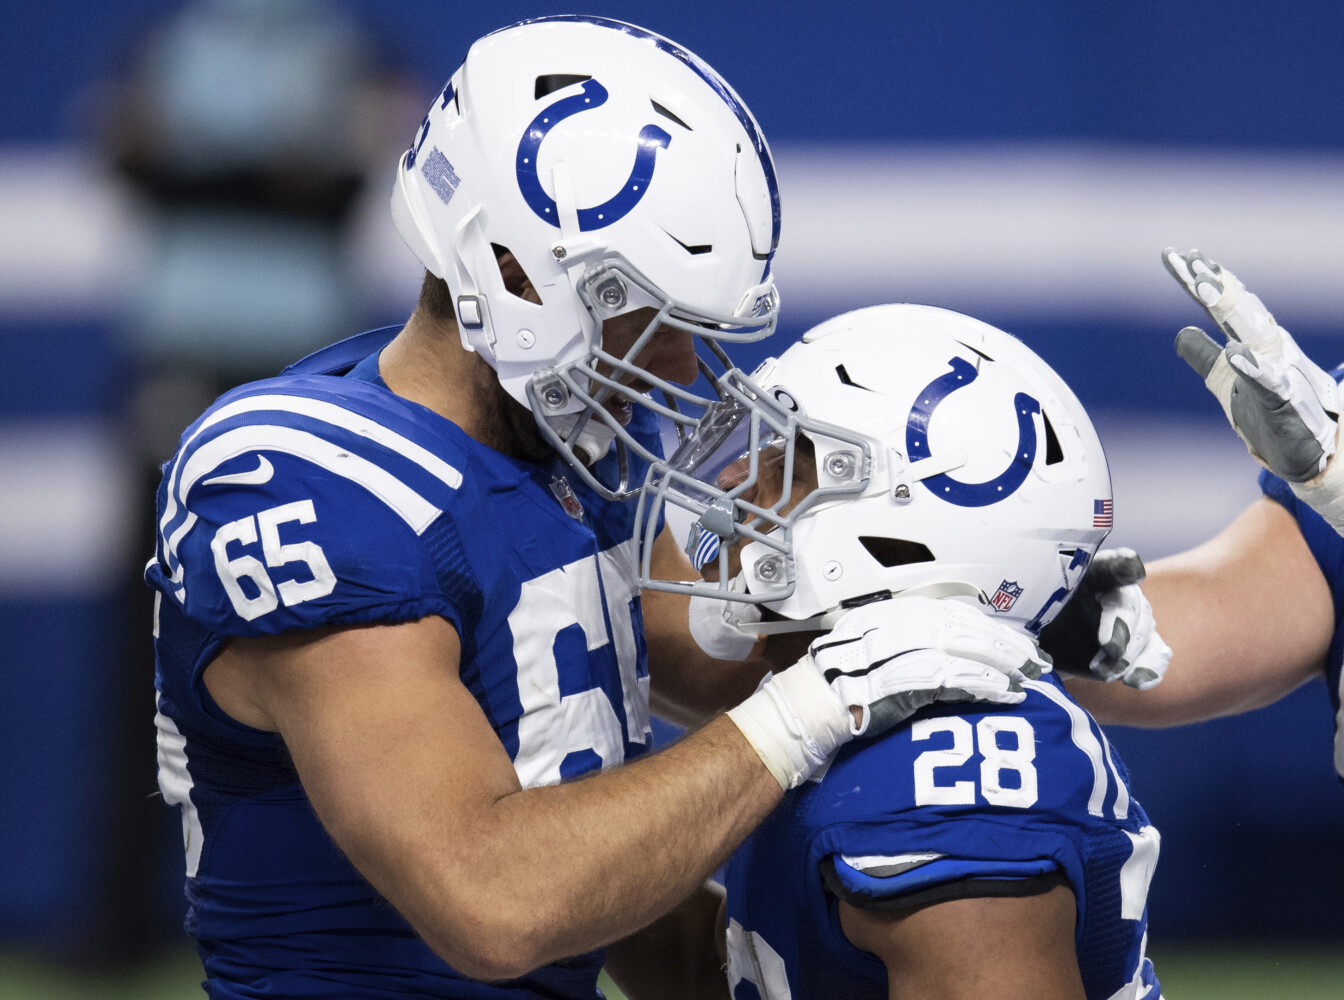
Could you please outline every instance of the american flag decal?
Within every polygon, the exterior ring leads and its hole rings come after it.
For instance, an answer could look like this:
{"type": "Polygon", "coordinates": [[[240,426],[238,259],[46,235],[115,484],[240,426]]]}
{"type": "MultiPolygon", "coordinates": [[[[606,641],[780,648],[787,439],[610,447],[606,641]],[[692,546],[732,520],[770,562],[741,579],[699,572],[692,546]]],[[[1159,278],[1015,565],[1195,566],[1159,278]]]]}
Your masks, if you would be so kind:
{"type": "Polygon", "coordinates": [[[1093,522],[1093,528],[1113,528],[1113,499],[1108,499],[1094,499],[1093,522]]]}

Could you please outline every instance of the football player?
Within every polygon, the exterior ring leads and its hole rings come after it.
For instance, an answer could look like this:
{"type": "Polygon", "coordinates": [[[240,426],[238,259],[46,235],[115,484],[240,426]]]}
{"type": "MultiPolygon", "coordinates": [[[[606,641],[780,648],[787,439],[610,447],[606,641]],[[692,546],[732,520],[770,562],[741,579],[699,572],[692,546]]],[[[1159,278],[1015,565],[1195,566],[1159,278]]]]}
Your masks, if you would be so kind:
{"type": "MultiPolygon", "coordinates": [[[[1159,835],[1130,791],[1125,770],[1098,724],[1068,695],[1055,673],[1028,680],[1020,705],[929,705],[880,739],[850,745],[783,802],[733,855],[727,870],[726,947],[732,995],[779,1000],[822,997],[1153,998],[1161,994],[1146,947],[1146,893],[1158,857],[1159,835]]],[[[744,456],[723,466],[719,482],[750,508],[761,537],[749,535],[700,559],[707,582],[731,586],[695,597],[696,634],[709,650],[728,656],[741,636],[769,635],[766,656],[783,667],[810,643],[813,654],[858,648],[865,610],[924,596],[955,613],[923,624],[934,635],[954,620],[993,619],[1030,640],[1064,607],[1112,525],[1112,492],[1103,450],[1086,413],[1062,380],[1023,344],[999,330],[958,313],[916,305],[887,305],[852,312],[825,322],[751,377],[780,411],[781,436],[759,436],[744,456]],[[792,534],[791,556],[769,543],[782,530],[792,534]]],[[[673,470],[661,474],[663,503],[695,510],[692,490],[678,490],[673,470]]],[[[1161,640],[1151,633],[1142,644],[1160,676],[1161,640]]],[[[1130,677],[1130,683],[1152,685],[1157,676],[1130,677]]]]}
{"type": "MultiPolygon", "coordinates": [[[[1178,333],[1176,349],[1206,383],[1253,457],[1263,466],[1259,481],[1264,494],[1217,536],[1193,550],[1153,563],[1143,587],[1173,651],[1170,674],[1159,689],[1145,693],[1079,682],[1074,691],[1102,720],[1155,728],[1243,712],[1269,704],[1323,673],[1338,717],[1344,641],[1344,466],[1339,457],[1339,369],[1330,375],[1311,362],[1265,307],[1233,274],[1194,249],[1184,253],[1168,248],[1162,253],[1165,265],[1227,339],[1222,345],[1194,326],[1178,333]],[[1246,611],[1243,589],[1247,581],[1255,582],[1254,614],[1246,611]]],[[[1344,745],[1337,730],[1332,756],[1344,780],[1344,745]]]]}
{"type": "MultiPolygon", "coordinates": [[[[654,33],[602,18],[556,16],[523,23],[480,39],[432,105],[398,168],[392,202],[398,229],[430,273],[408,323],[345,340],[266,380],[227,392],[185,431],[158,490],[158,544],[146,576],[155,590],[160,789],[182,816],[189,914],[211,997],[594,997],[605,945],[666,918],[775,804],[844,742],[899,719],[896,696],[984,698],[1015,703],[1036,650],[990,619],[948,625],[963,640],[952,653],[929,652],[925,632],[891,611],[868,614],[869,659],[818,650],[757,688],[750,668],[711,689],[677,679],[707,671],[686,632],[685,599],[676,592],[641,601],[634,493],[661,448],[656,418],[691,432],[704,409],[739,388],[720,344],[768,335],[778,312],[770,267],[781,224],[773,161],[756,122],[732,89],[696,56],[654,33]],[[738,705],[665,752],[620,768],[649,749],[650,679],[655,691],[700,693],[691,713],[738,705]]],[[[694,574],[667,532],[648,531],[651,572],[671,580],[694,574]]],[[[733,514],[717,528],[735,538],[733,514]]]]}

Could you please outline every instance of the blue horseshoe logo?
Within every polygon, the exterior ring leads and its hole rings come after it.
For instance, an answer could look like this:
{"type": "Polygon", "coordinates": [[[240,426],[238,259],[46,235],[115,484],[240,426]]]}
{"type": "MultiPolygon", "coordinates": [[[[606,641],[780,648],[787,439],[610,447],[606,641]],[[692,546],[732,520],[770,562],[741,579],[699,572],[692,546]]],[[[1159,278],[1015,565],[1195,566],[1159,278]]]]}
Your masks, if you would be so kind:
{"type": "MultiPolygon", "coordinates": [[[[557,203],[545,193],[538,176],[537,153],[541,143],[552,128],[563,120],[581,112],[599,107],[608,100],[608,91],[597,80],[589,79],[583,83],[581,92],[561,99],[540,112],[529,125],[519,143],[516,158],[516,170],[519,187],[525,201],[538,217],[559,229],[557,203]]],[[[611,225],[629,213],[643,197],[653,174],[657,149],[667,149],[672,137],[660,127],[650,124],[643,127],[638,136],[638,147],[630,175],[619,192],[607,201],[594,207],[577,210],[580,231],[591,231],[611,225]]]]}
{"type": "MultiPolygon", "coordinates": [[[[1011,496],[1024,482],[1034,462],[1037,449],[1037,438],[1033,415],[1041,413],[1040,402],[1025,393],[1018,392],[1013,399],[1017,419],[1019,438],[1013,459],[1002,474],[984,483],[963,483],[943,473],[922,481],[939,498],[962,507],[978,507],[990,505],[1011,496]]],[[[962,358],[950,358],[951,371],[933,381],[919,394],[907,422],[906,442],[910,463],[930,457],[927,436],[928,425],[934,409],[952,392],[973,382],[978,374],[974,366],[962,358]]]]}

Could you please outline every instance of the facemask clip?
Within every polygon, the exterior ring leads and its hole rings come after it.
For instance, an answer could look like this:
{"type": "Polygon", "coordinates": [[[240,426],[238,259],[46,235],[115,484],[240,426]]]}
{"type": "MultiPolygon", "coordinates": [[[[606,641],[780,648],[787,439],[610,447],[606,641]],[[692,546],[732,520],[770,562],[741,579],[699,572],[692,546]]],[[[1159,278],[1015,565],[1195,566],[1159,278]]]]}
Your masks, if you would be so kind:
{"type": "Polygon", "coordinates": [[[733,502],[725,498],[715,499],[692,527],[684,550],[697,573],[717,557],[723,540],[732,537],[734,530],[733,502]]]}

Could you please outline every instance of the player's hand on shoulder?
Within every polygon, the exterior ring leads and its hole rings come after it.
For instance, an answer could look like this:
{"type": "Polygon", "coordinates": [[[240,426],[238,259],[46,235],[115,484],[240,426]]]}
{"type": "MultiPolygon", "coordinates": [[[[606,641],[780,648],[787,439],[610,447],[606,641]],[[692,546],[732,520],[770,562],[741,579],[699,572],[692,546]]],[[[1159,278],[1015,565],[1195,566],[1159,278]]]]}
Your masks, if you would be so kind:
{"type": "Polygon", "coordinates": [[[1041,633],[1041,645],[1061,672],[1120,683],[1147,691],[1161,682],[1171,657],[1171,650],[1158,634],[1152,608],[1138,584],[1146,577],[1142,560],[1132,549],[1120,548],[1099,551],[1088,567],[1072,599],[1041,633]]]}
{"type": "Polygon", "coordinates": [[[982,701],[1017,705],[1025,696],[1021,682],[1050,668],[1031,638],[971,606],[954,601],[919,597],[896,597],[852,609],[793,666],[767,678],[753,696],[728,713],[784,788],[796,787],[827,760],[837,747],[857,736],[875,736],[899,724],[921,708],[936,701],[982,701]]]}
{"type": "Polygon", "coordinates": [[[1021,683],[1049,669],[1048,662],[1031,638],[973,606],[954,600],[912,596],[873,602],[848,612],[829,634],[812,642],[807,659],[844,704],[860,709],[863,717],[853,727],[855,735],[878,735],[903,722],[921,708],[936,701],[983,701],[1015,705],[1025,697],[1021,683]]]}
{"type": "Polygon", "coordinates": [[[1204,380],[1254,457],[1268,470],[1290,482],[1303,483],[1323,472],[1335,451],[1340,409],[1336,381],[1303,353],[1289,333],[1279,326],[1263,303],[1230,272],[1194,249],[1182,254],[1169,247],[1162,253],[1165,267],[1206,311],[1227,339],[1221,345],[1197,326],[1181,329],[1176,340],[1177,352],[1204,380]]]}

